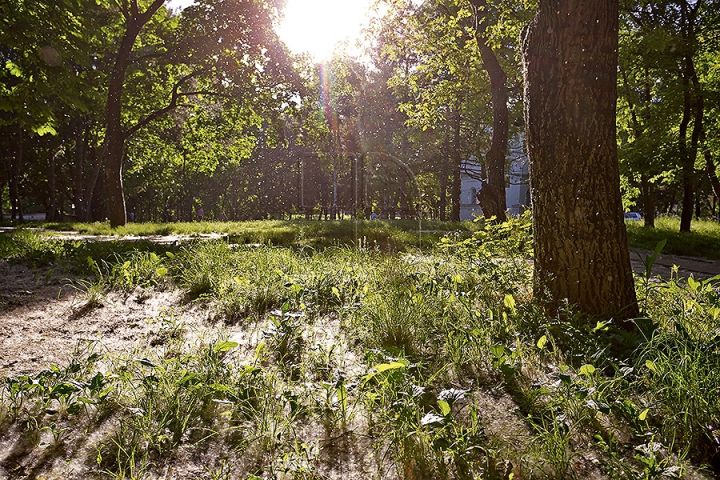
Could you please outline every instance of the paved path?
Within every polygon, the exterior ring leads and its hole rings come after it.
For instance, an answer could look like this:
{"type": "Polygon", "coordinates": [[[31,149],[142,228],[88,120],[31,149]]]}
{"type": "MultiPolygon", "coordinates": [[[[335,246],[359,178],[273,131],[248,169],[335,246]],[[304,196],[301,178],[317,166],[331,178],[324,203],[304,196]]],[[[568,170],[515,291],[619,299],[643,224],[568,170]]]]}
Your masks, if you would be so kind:
{"type": "MultiPolygon", "coordinates": [[[[698,279],[704,279],[714,277],[720,275],[720,260],[714,260],[685,256],[664,254],[660,254],[653,265],[652,270],[653,276],[659,276],[664,279],[669,279],[673,266],[678,266],[678,277],[684,277],[692,276],[698,279]]],[[[636,248],[630,248],[630,254],[633,271],[639,274],[643,275],[646,270],[642,259],[652,257],[653,251],[636,248]]]]}

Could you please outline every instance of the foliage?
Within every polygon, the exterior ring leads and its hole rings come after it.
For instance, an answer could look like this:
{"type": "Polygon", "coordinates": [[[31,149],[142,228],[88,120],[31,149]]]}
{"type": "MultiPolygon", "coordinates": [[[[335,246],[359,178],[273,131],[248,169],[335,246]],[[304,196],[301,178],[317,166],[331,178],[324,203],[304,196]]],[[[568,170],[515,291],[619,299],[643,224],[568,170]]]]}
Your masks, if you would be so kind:
{"type": "Polygon", "coordinates": [[[655,228],[646,228],[638,222],[626,222],[629,243],[633,247],[653,250],[659,241],[668,240],[663,253],[678,255],[685,255],[713,259],[720,259],[720,253],[717,248],[720,233],[717,222],[710,220],[695,220],[692,232],[679,233],[679,219],[675,217],[660,217],[656,220],[655,228]]]}

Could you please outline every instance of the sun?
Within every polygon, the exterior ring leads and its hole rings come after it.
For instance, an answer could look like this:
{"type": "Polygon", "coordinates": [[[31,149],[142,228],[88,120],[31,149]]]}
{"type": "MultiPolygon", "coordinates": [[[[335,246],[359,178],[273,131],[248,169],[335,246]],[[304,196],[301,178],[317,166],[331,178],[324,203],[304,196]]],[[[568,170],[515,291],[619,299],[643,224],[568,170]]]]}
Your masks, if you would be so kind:
{"type": "Polygon", "coordinates": [[[285,12],[284,19],[279,26],[278,33],[280,37],[294,53],[308,53],[317,62],[329,60],[334,52],[337,43],[347,40],[352,44],[360,35],[361,30],[367,23],[372,0],[288,0],[285,12]]]}
{"type": "MultiPolygon", "coordinates": [[[[293,53],[307,53],[317,62],[325,61],[330,59],[338,43],[347,40],[352,48],[355,40],[359,38],[363,27],[367,25],[374,0],[287,0],[287,5],[284,12],[284,17],[277,30],[278,34],[293,53]]],[[[180,11],[194,3],[194,0],[168,0],[167,7],[175,11],[180,11]]]]}

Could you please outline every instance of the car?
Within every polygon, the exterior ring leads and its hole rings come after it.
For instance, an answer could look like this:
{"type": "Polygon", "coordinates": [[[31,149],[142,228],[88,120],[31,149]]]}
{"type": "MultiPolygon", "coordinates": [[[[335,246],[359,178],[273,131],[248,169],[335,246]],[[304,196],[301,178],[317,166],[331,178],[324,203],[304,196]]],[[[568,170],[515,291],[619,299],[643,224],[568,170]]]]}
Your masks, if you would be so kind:
{"type": "Polygon", "coordinates": [[[627,212],[623,215],[625,220],[637,221],[641,220],[642,216],[640,213],[636,212],[627,212]]]}

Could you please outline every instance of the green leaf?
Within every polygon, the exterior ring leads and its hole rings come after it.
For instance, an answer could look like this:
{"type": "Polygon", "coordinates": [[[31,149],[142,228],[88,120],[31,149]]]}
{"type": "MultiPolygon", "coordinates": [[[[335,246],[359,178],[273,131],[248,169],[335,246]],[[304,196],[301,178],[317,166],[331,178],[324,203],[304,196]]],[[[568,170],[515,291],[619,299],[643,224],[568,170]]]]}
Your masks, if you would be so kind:
{"type": "Polygon", "coordinates": [[[504,298],[504,305],[512,311],[516,310],[515,309],[516,304],[514,299],[512,295],[508,294],[506,294],[504,298]]]}
{"type": "Polygon", "coordinates": [[[650,360],[646,360],[645,365],[648,369],[650,369],[653,373],[658,374],[659,374],[659,370],[654,362],[650,360]]]}
{"type": "Polygon", "coordinates": [[[156,275],[161,277],[167,275],[168,273],[168,269],[165,267],[160,267],[156,269],[156,275]]]}
{"type": "Polygon", "coordinates": [[[701,283],[697,281],[692,277],[688,277],[687,280],[688,285],[693,292],[697,292],[699,288],[701,285],[701,283]]]}
{"type": "Polygon", "coordinates": [[[548,336],[544,335],[537,341],[537,348],[542,349],[543,349],[547,342],[547,337],[548,336]]]}
{"type": "Polygon", "coordinates": [[[223,352],[225,352],[237,347],[238,343],[237,342],[229,341],[223,341],[225,342],[220,342],[216,344],[213,348],[214,352],[218,353],[223,352]]]}
{"type": "Polygon", "coordinates": [[[377,365],[374,367],[374,371],[368,374],[363,377],[363,384],[367,383],[370,380],[378,374],[385,372],[394,370],[405,369],[407,365],[407,363],[397,361],[393,362],[377,365]]]}
{"type": "Polygon", "coordinates": [[[11,61],[7,61],[5,65],[5,67],[11,74],[12,75],[18,77],[22,77],[22,72],[18,65],[11,61]]]}
{"type": "Polygon", "coordinates": [[[584,365],[580,368],[579,373],[580,375],[591,376],[595,373],[596,369],[593,365],[589,364],[585,364],[587,365],[584,365]]]}
{"type": "Polygon", "coordinates": [[[646,277],[650,278],[651,274],[651,270],[660,253],[667,243],[667,239],[663,239],[657,244],[653,253],[652,256],[643,259],[644,266],[646,267],[646,277]]]}
{"type": "Polygon", "coordinates": [[[601,321],[597,321],[596,325],[593,330],[593,332],[603,331],[607,331],[609,322],[605,321],[606,322],[601,321]]]}
{"type": "Polygon", "coordinates": [[[451,408],[448,402],[444,400],[438,400],[438,405],[443,416],[447,416],[451,413],[451,408]]]}
{"type": "Polygon", "coordinates": [[[649,410],[650,409],[645,409],[639,414],[638,419],[641,421],[645,421],[647,417],[649,410]]]}
{"type": "Polygon", "coordinates": [[[492,353],[498,360],[502,360],[506,355],[506,350],[504,346],[502,345],[494,345],[490,347],[491,354],[492,353]]]}
{"type": "Polygon", "coordinates": [[[44,136],[45,134],[49,134],[53,136],[57,135],[57,132],[53,126],[49,124],[44,124],[46,125],[37,126],[32,128],[32,131],[38,135],[39,136],[44,136]]]}

